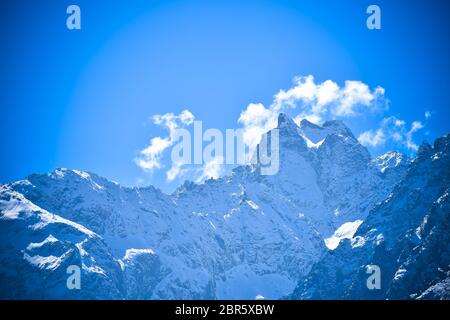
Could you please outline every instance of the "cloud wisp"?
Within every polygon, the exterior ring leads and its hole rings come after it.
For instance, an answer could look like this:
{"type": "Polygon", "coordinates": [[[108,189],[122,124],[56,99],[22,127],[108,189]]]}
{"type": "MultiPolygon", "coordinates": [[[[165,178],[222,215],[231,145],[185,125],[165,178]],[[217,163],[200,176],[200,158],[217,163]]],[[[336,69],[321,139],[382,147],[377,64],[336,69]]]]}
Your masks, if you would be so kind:
{"type": "MultiPolygon", "coordinates": [[[[417,151],[419,146],[413,141],[413,134],[425,127],[424,121],[413,121],[409,126],[405,121],[393,116],[389,117],[385,118],[381,121],[379,128],[366,131],[360,134],[358,138],[359,142],[364,145],[370,147],[377,147],[385,145],[388,142],[392,142],[405,146],[408,150],[417,151]]],[[[427,111],[424,116],[426,121],[431,117],[431,113],[427,111]]]]}
{"type": "MultiPolygon", "coordinates": [[[[163,158],[165,151],[171,148],[175,148],[175,144],[179,141],[180,137],[179,133],[193,124],[195,120],[195,116],[190,111],[186,109],[179,114],[169,113],[162,115],[156,115],[152,117],[153,123],[163,127],[168,131],[168,135],[164,137],[158,136],[151,139],[149,145],[138,153],[140,154],[133,160],[144,172],[151,173],[156,170],[164,169],[163,158]]],[[[200,166],[178,160],[171,159],[171,167],[166,172],[166,180],[170,182],[174,181],[178,177],[190,174],[192,179],[198,182],[202,182],[207,179],[211,178],[216,179],[223,173],[224,161],[222,156],[217,156],[210,159],[200,166]]],[[[142,179],[137,182],[142,184],[142,179]]]]}
{"type": "MultiPolygon", "coordinates": [[[[152,117],[153,123],[164,127],[169,131],[169,135],[166,137],[159,137],[159,136],[152,138],[149,145],[144,149],[140,151],[139,155],[134,159],[137,165],[146,172],[152,172],[156,169],[160,169],[163,167],[161,160],[164,151],[175,144],[177,140],[176,133],[177,129],[191,125],[195,119],[194,115],[188,110],[183,110],[178,116],[172,113],[168,113],[163,115],[156,115],[152,117]]],[[[167,172],[167,176],[170,181],[174,179],[180,172],[181,164],[173,164],[172,168],[167,172]]]]}

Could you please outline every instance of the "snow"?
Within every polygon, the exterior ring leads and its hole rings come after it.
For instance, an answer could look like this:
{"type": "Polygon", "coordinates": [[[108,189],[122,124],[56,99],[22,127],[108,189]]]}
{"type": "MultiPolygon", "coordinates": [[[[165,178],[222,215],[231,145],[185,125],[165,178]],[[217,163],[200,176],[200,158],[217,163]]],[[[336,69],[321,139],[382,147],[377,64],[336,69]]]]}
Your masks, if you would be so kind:
{"type": "Polygon", "coordinates": [[[381,173],[385,173],[387,169],[395,168],[405,163],[405,162],[409,161],[406,157],[406,156],[398,152],[390,151],[383,154],[381,155],[372,160],[372,164],[373,163],[377,166],[381,173]]]}
{"type": "Polygon", "coordinates": [[[31,264],[36,266],[41,269],[56,269],[61,263],[62,258],[61,257],[51,256],[43,257],[38,255],[34,256],[29,256],[29,255],[25,253],[24,256],[25,260],[26,260],[31,264]]]}
{"type": "Polygon", "coordinates": [[[143,255],[147,254],[154,255],[155,253],[153,250],[149,249],[127,249],[125,255],[123,258],[123,260],[130,260],[134,258],[139,255],[143,255]]]}
{"type": "Polygon", "coordinates": [[[312,142],[310,139],[305,136],[302,136],[306,143],[308,147],[309,148],[313,148],[317,149],[318,148],[322,145],[325,140],[326,139],[323,139],[319,141],[316,143],[312,142]]]}
{"type": "Polygon", "coordinates": [[[394,281],[397,281],[401,279],[407,272],[407,270],[403,268],[401,268],[397,270],[394,276],[394,281]]]}
{"type": "Polygon", "coordinates": [[[49,235],[44,241],[37,243],[31,243],[27,246],[27,250],[30,251],[34,249],[40,248],[47,244],[56,243],[58,240],[54,237],[51,235],[49,235]]]}
{"type": "Polygon", "coordinates": [[[354,248],[359,248],[364,246],[366,242],[366,239],[364,237],[360,236],[357,236],[351,239],[351,246],[354,250],[354,248]]]}
{"type": "Polygon", "coordinates": [[[90,179],[90,175],[86,172],[84,172],[77,170],[73,170],[73,172],[74,172],[80,176],[81,177],[85,179],[90,179]]]}
{"type": "Polygon", "coordinates": [[[250,207],[255,210],[259,209],[259,206],[254,203],[253,201],[249,200],[247,202],[250,207]]]}
{"type": "Polygon", "coordinates": [[[338,246],[341,240],[346,239],[352,239],[359,226],[360,226],[363,221],[361,220],[355,220],[357,221],[349,222],[345,223],[338,228],[331,237],[328,238],[324,240],[326,245],[328,249],[333,250],[335,250],[338,246]]]}
{"type": "MultiPolygon", "coordinates": [[[[26,262],[38,268],[51,266],[45,276],[52,275],[50,268],[61,268],[61,256],[76,262],[92,276],[93,293],[103,297],[168,299],[229,298],[254,299],[258,297],[277,299],[291,293],[299,279],[307,275],[312,267],[324,254],[326,244],[336,249],[342,239],[351,239],[353,246],[363,245],[366,239],[353,236],[360,223],[377,203],[385,199],[396,182],[396,176],[388,179],[382,176],[365,148],[360,145],[342,122],[331,122],[320,126],[302,121],[299,126],[284,116],[280,128],[280,170],[275,176],[261,176],[257,166],[236,168],[231,175],[201,184],[186,183],[170,196],[155,188],[127,188],[91,173],[78,170],[58,169],[49,174],[32,175],[25,180],[0,187],[0,223],[6,223],[5,229],[21,235],[20,241],[6,238],[5,242],[16,250],[0,254],[7,261],[15,254],[21,262],[27,253],[26,262]]],[[[36,275],[31,272],[25,278],[30,279],[36,275]]],[[[392,170],[402,169],[400,165],[392,170]]]]}
{"type": "Polygon", "coordinates": [[[392,153],[380,157],[369,166],[383,178],[378,190],[391,181],[396,181],[390,192],[386,192],[384,198],[370,210],[364,221],[350,240],[342,241],[335,250],[329,250],[312,268],[308,276],[300,279],[297,287],[291,297],[297,299],[386,299],[390,300],[407,299],[450,299],[450,285],[449,260],[441,253],[448,252],[449,246],[448,218],[449,204],[447,196],[449,183],[448,169],[450,165],[450,135],[442,138],[438,138],[432,146],[424,142],[414,160],[401,160],[392,153]],[[382,283],[381,290],[368,291],[366,285],[368,276],[364,270],[369,264],[380,267],[382,283]],[[390,163],[385,162],[390,159],[390,163]]]}

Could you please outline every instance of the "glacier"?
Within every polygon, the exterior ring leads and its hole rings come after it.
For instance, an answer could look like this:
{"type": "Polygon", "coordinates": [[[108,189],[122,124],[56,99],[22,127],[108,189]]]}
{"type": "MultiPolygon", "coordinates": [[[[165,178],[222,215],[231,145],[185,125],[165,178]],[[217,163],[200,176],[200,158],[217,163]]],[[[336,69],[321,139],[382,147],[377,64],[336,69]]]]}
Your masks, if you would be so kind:
{"type": "MultiPolygon", "coordinates": [[[[271,176],[261,175],[259,164],[237,167],[228,175],[199,184],[187,181],[169,196],[153,186],[128,188],[89,172],[60,168],[48,174],[32,174],[25,179],[0,185],[0,299],[232,299],[385,298],[438,298],[448,295],[448,213],[448,187],[449,167],[448,136],[438,139],[433,146],[423,144],[414,160],[396,151],[373,158],[342,121],[327,121],[320,126],[304,120],[297,125],[287,114],[280,114],[278,119],[280,164],[278,174],[271,176]],[[364,291],[365,275],[360,266],[377,262],[386,272],[382,290],[376,293],[364,291]],[[81,267],[81,290],[70,290],[66,287],[67,269],[71,264],[81,267]],[[332,251],[327,246],[326,239],[338,238],[332,251]],[[421,279],[421,285],[415,283],[415,279],[421,279]]],[[[261,139],[271,139],[269,131],[261,139]]]]}

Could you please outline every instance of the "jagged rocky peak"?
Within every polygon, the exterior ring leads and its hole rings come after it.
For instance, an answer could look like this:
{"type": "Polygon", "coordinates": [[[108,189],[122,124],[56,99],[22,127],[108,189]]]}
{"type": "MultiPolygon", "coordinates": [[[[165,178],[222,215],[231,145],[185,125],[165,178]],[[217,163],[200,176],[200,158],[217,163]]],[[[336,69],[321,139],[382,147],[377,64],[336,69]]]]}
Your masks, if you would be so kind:
{"type": "Polygon", "coordinates": [[[450,149],[450,133],[446,135],[438,138],[437,138],[432,145],[425,140],[419,147],[415,161],[422,160],[430,157],[434,161],[439,159],[442,157],[449,157],[450,149]]]}
{"type": "Polygon", "coordinates": [[[345,125],[343,121],[339,120],[332,120],[324,122],[322,125],[316,124],[306,119],[302,119],[298,126],[296,123],[290,116],[285,113],[280,113],[278,117],[278,129],[287,128],[292,129],[292,131],[298,132],[301,136],[309,140],[315,144],[326,138],[327,136],[332,135],[336,135],[340,137],[347,138],[351,138],[356,140],[350,129],[345,125]]]}
{"type": "Polygon", "coordinates": [[[426,141],[422,142],[417,151],[415,159],[411,161],[416,163],[420,161],[429,160],[433,162],[442,158],[448,158],[450,154],[450,134],[445,135],[447,136],[443,136],[436,139],[432,145],[426,141]]]}
{"type": "Polygon", "coordinates": [[[279,129],[287,127],[286,128],[298,129],[297,128],[299,127],[297,125],[291,117],[285,113],[280,113],[278,117],[278,127],[279,129]]]}
{"type": "Polygon", "coordinates": [[[433,146],[435,152],[447,152],[447,154],[450,150],[450,133],[445,136],[437,138],[434,143],[433,146]]]}
{"type": "Polygon", "coordinates": [[[300,130],[301,134],[308,144],[311,146],[311,144],[317,144],[323,142],[323,141],[328,134],[324,128],[307,120],[308,119],[303,119],[300,123],[300,130]]]}
{"type": "Polygon", "coordinates": [[[189,180],[185,180],[185,182],[181,185],[178,187],[177,187],[173,193],[174,196],[178,196],[183,193],[186,192],[194,190],[198,185],[196,183],[189,180]]]}
{"type": "MultiPolygon", "coordinates": [[[[291,117],[285,113],[280,113],[278,116],[278,124],[276,128],[279,132],[280,150],[281,152],[289,150],[294,150],[297,152],[302,152],[308,150],[305,141],[301,137],[299,132],[299,128],[291,117]]],[[[267,144],[270,147],[272,138],[271,138],[273,130],[271,130],[267,133],[262,135],[260,144],[261,143],[267,144]]]]}
{"type": "Polygon", "coordinates": [[[300,128],[309,128],[307,127],[314,129],[323,130],[323,129],[320,125],[316,124],[313,123],[306,119],[302,119],[300,122],[300,128]]]}
{"type": "Polygon", "coordinates": [[[323,128],[326,128],[335,132],[336,133],[351,135],[352,135],[351,131],[350,130],[345,124],[342,120],[330,120],[323,123],[323,128]]]}
{"type": "Polygon", "coordinates": [[[393,151],[389,151],[379,156],[378,156],[372,160],[372,163],[379,169],[381,173],[383,173],[390,169],[400,167],[405,167],[408,163],[411,160],[404,154],[399,152],[393,151]]]}
{"type": "Polygon", "coordinates": [[[417,159],[419,159],[427,157],[432,153],[433,149],[431,145],[428,142],[424,141],[419,147],[418,151],[417,152],[417,159]]]}
{"type": "Polygon", "coordinates": [[[282,150],[294,150],[300,154],[310,153],[311,154],[317,154],[319,157],[327,159],[331,157],[337,161],[343,164],[348,162],[350,158],[357,159],[361,166],[366,166],[371,162],[371,157],[368,150],[363,146],[359,142],[354,136],[349,128],[340,120],[335,120],[327,121],[322,124],[316,124],[306,119],[302,119],[298,125],[290,116],[284,113],[280,113],[278,119],[278,129],[280,129],[280,139],[282,150]],[[336,160],[337,158],[342,160],[336,160]]]}
{"type": "MultiPolygon", "coordinates": [[[[335,251],[326,253],[312,268],[308,276],[300,280],[294,294],[294,298],[331,299],[448,299],[450,264],[449,248],[450,206],[449,200],[450,162],[449,135],[436,139],[432,147],[429,143],[422,144],[414,161],[407,161],[405,175],[389,175],[397,182],[391,192],[371,210],[352,237],[341,242],[335,251]],[[370,290],[367,286],[367,265],[377,265],[381,271],[381,287],[377,290],[370,290]]],[[[373,160],[381,163],[397,165],[394,171],[402,168],[401,164],[405,156],[396,152],[389,152],[373,160]]],[[[382,180],[382,185],[391,182],[391,178],[382,180]]]]}
{"type": "Polygon", "coordinates": [[[37,183],[47,181],[55,181],[78,182],[84,182],[97,183],[100,187],[100,184],[111,184],[118,185],[118,183],[110,181],[107,179],[97,175],[97,174],[79,170],[63,168],[58,168],[53,171],[47,174],[32,174],[27,177],[26,180],[37,183]]]}
{"type": "Polygon", "coordinates": [[[132,190],[128,188],[123,187],[116,182],[107,179],[96,174],[84,171],[64,168],[58,168],[49,173],[32,174],[26,177],[26,179],[12,183],[12,186],[18,191],[27,193],[35,190],[39,190],[47,194],[52,193],[59,199],[62,195],[57,196],[60,190],[71,190],[77,193],[83,193],[89,190],[93,190],[98,193],[102,193],[108,190],[117,190],[121,189],[126,190],[132,190]]]}
{"type": "Polygon", "coordinates": [[[308,144],[310,146],[320,146],[327,137],[333,135],[337,136],[337,137],[346,139],[349,138],[354,142],[356,141],[351,131],[342,121],[338,120],[327,121],[321,125],[312,123],[306,119],[302,119],[300,123],[299,130],[301,134],[308,144]]]}

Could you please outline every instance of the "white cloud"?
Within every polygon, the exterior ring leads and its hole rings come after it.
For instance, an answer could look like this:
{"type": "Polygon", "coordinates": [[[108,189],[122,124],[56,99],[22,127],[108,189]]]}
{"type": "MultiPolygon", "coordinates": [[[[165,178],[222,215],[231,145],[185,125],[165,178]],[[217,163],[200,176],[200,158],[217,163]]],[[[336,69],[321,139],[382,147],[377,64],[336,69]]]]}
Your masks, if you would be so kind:
{"type": "Polygon", "coordinates": [[[419,121],[414,121],[411,126],[410,133],[416,132],[417,131],[423,128],[425,126],[419,121]]]}
{"type": "MultiPolygon", "coordinates": [[[[162,157],[165,151],[177,142],[176,130],[193,124],[195,117],[189,110],[184,110],[178,116],[172,113],[168,113],[163,115],[156,115],[152,117],[153,123],[162,126],[168,130],[168,136],[164,137],[153,137],[148,146],[139,152],[139,156],[135,158],[136,164],[142,169],[147,172],[152,172],[155,170],[163,168],[162,157]]],[[[197,182],[202,182],[210,178],[218,179],[223,172],[224,164],[224,157],[215,157],[199,168],[195,166],[186,167],[186,163],[173,161],[170,168],[166,172],[167,181],[171,182],[177,178],[188,174],[192,177],[199,176],[195,178],[197,182]]],[[[262,111],[260,107],[255,105],[255,107],[249,109],[247,121],[251,122],[254,115],[262,111]]],[[[136,183],[141,184],[141,180],[136,183]]]]}
{"type": "Polygon", "coordinates": [[[387,108],[387,102],[384,97],[385,90],[378,86],[372,91],[368,85],[360,81],[345,81],[343,88],[333,81],[327,80],[320,84],[316,84],[313,75],[303,77],[298,77],[294,79],[294,87],[286,91],[281,90],[275,97],[274,102],[270,108],[278,112],[289,107],[294,109],[299,107],[300,114],[306,114],[320,119],[326,115],[331,115],[345,117],[350,117],[359,115],[362,111],[374,111],[387,108]]]}
{"type": "Polygon", "coordinates": [[[278,112],[272,109],[265,108],[263,104],[252,104],[254,103],[248,105],[248,106],[240,115],[238,122],[243,125],[243,140],[245,144],[249,147],[252,152],[256,147],[260,140],[262,134],[276,127],[277,122],[277,118],[278,112]]]}
{"type": "Polygon", "coordinates": [[[406,122],[393,116],[382,119],[379,129],[373,130],[369,130],[360,134],[358,138],[359,142],[364,145],[374,147],[383,145],[389,141],[405,146],[408,149],[416,151],[419,148],[413,139],[413,134],[423,128],[424,128],[424,124],[419,121],[413,121],[408,129],[406,122]]]}
{"type": "Polygon", "coordinates": [[[387,105],[384,99],[385,90],[381,87],[376,87],[374,91],[371,91],[367,85],[359,81],[346,81],[337,100],[336,107],[331,111],[337,116],[353,116],[357,115],[359,110],[364,111],[375,111],[381,108],[387,108],[387,105]]]}
{"type": "Polygon", "coordinates": [[[158,125],[164,126],[168,129],[170,134],[173,135],[175,130],[180,127],[185,125],[189,125],[193,123],[195,119],[194,115],[188,110],[184,110],[178,115],[174,115],[173,113],[169,113],[162,115],[157,115],[153,116],[153,122],[158,125]]]}
{"type": "MultiPolygon", "coordinates": [[[[155,137],[151,139],[150,143],[147,147],[140,151],[139,156],[135,158],[136,164],[146,172],[152,172],[153,170],[162,168],[161,158],[164,151],[175,143],[175,131],[179,128],[191,125],[195,119],[194,115],[188,110],[183,110],[178,116],[172,113],[168,113],[163,115],[155,115],[152,119],[155,124],[165,127],[169,132],[169,136],[165,137],[155,137]]],[[[168,172],[167,176],[174,179],[181,171],[176,168],[169,170],[170,174],[168,172]]]]}
{"type": "Polygon", "coordinates": [[[160,158],[164,150],[168,148],[171,144],[170,138],[155,137],[151,139],[149,146],[142,150],[139,157],[135,159],[136,163],[140,167],[145,171],[151,171],[155,169],[161,169],[160,158]]]}
{"type": "Polygon", "coordinates": [[[166,177],[169,182],[173,181],[174,180],[179,176],[183,174],[185,171],[181,169],[184,164],[182,163],[173,163],[171,168],[166,172],[166,177]]]}
{"type": "Polygon", "coordinates": [[[406,133],[405,138],[406,136],[406,145],[408,149],[411,149],[416,151],[418,148],[418,147],[414,142],[412,136],[414,132],[416,132],[421,129],[425,127],[424,126],[420,121],[414,121],[411,126],[410,130],[406,133]]]}
{"type": "Polygon", "coordinates": [[[358,139],[361,144],[368,146],[373,146],[373,147],[384,144],[386,140],[384,133],[382,129],[379,129],[375,131],[371,130],[365,132],[360,135],[358,139]]]}
{"type": "Polygon", "coordinates": [[[209,161],[205,163],[203,167],[200,175],[197,179],[196,182],[202,182],[206,180],[211,178],[216,179],[220,177],[220,176],[223,172],[224,161],[223,157],[218,156],[220,157],[215,157],[213,158],[209,161]]]}
{"type": "Polygon", "coordinates": [[[400,127],[404,126],[405,125],[405,121],[397,119],[394,121],[395,126],[400,127]]]}

